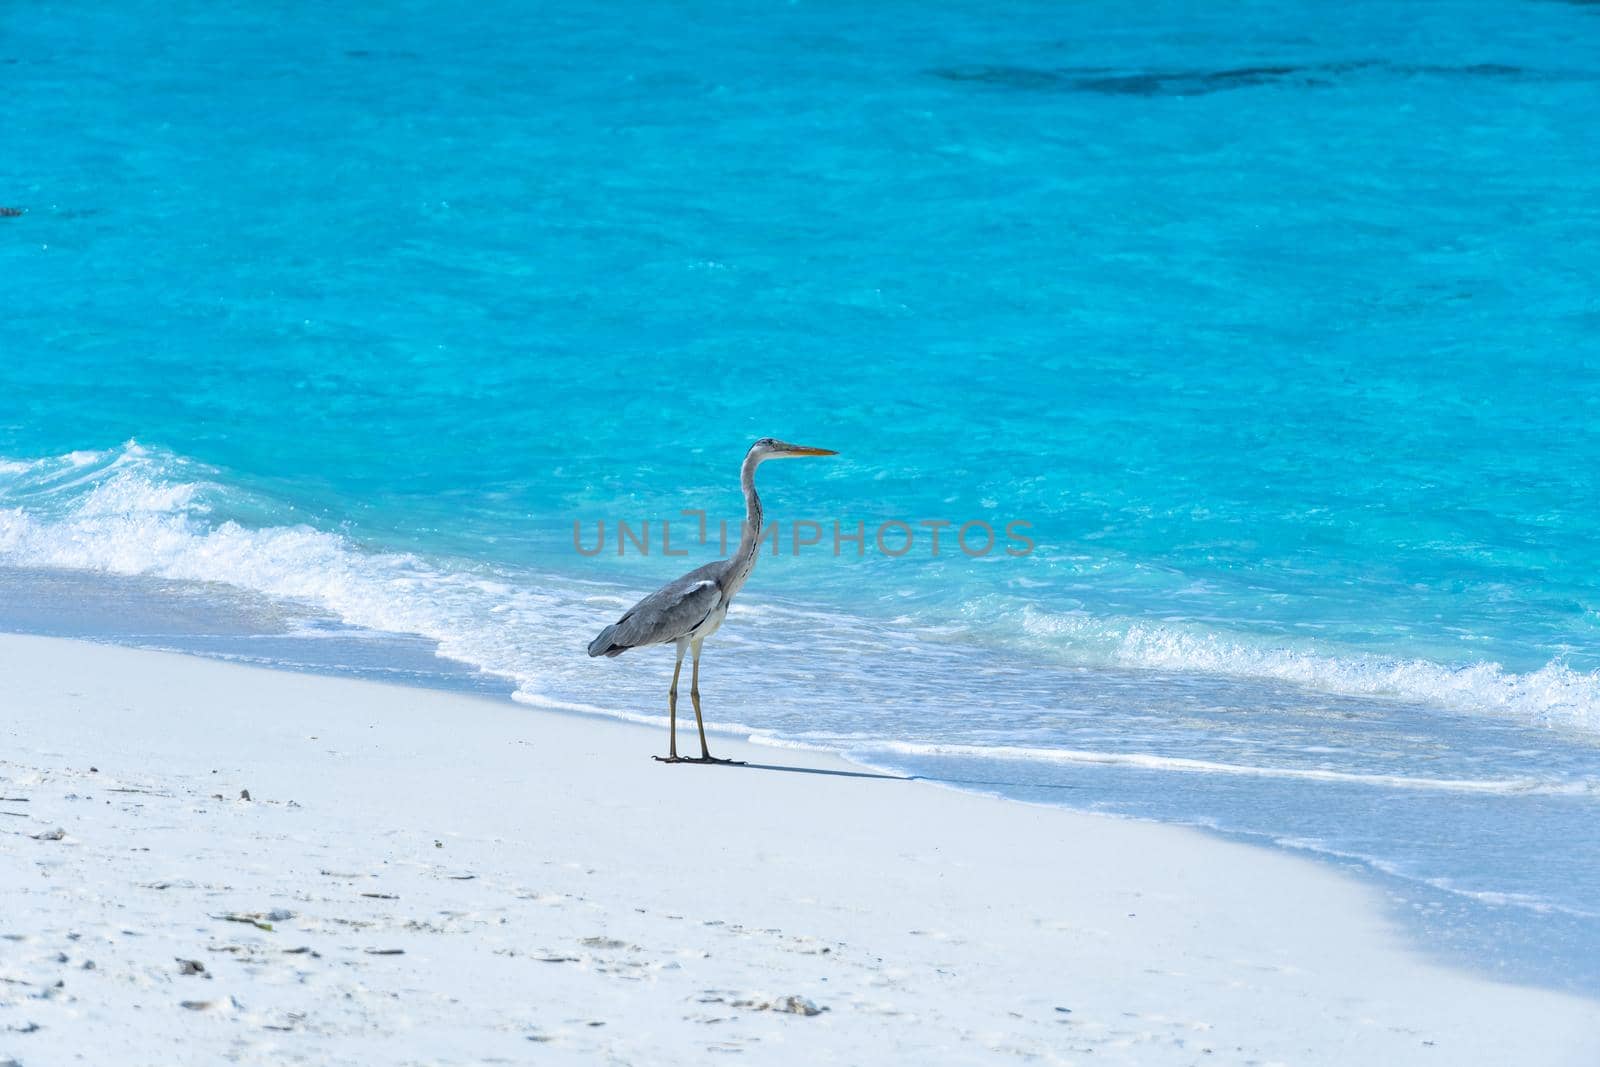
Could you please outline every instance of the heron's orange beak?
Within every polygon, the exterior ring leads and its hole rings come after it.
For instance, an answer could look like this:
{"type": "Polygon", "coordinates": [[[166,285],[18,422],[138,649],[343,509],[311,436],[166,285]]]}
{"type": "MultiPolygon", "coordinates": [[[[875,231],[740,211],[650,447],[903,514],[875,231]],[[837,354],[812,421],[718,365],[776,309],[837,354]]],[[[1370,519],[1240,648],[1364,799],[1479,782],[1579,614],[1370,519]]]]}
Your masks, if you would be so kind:
{"type": "Polygon", "coordinates": [[[804,446],[790,446],[787,450],[788,454],[796,456],[829,456],[839,454],[834,450],[804,446]]]}

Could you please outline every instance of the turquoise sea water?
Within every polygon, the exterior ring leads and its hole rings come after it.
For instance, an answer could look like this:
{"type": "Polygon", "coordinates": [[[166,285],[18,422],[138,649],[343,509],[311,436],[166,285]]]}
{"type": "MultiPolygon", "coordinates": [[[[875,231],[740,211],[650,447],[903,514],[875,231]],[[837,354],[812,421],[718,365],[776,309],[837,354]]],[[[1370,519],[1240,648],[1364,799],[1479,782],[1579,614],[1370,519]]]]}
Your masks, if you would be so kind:
{"type": "Polygon", "coordinates": [[[705,661],[707,712],[729,727],[1010,796],[1200,825],[1325,856],[1381,882],[1421,943],[1457,962],[1522,979],[1600,991],[1600,178],[1600,8],[1561,3],[1152,4],[696,4],[659,6],[394,3],[375,9],[241,2],[55,4],[9,12],[0,31],[0,205],[23,211],[0,219],[0,623],[436,681],[478,671],[532,705],[662,717],[669,654],[589,661],[583,645],[637,595],[705,558],[576,553],[573,523],[679,520],[682,507],[738,519],[738,458],[763,434],[840,449],[840,458],[763,467],[768,516],[826,524],[824,547],[763,561],[705,661]],[[1029,556],[906,553],[832,556],[831,523],[1027,521],[1029,556]]]}

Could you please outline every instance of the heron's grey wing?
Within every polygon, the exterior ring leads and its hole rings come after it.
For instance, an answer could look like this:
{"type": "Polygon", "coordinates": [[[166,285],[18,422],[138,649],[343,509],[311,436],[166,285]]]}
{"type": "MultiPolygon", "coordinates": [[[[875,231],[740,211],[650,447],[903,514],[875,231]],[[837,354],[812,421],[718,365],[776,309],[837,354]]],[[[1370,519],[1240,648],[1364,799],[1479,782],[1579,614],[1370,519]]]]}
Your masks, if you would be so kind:
{"type": "Polygon", "coordinates": [[[702,622],[721,602],[722,594],[718,583],[712,579],[699,577],[697,572],[678,580],[647,596],[622,616],[618,622],[605,628],[588,646],[589,654],[615,656],[630,648],[673,641],[686,635],[702,622]]]}

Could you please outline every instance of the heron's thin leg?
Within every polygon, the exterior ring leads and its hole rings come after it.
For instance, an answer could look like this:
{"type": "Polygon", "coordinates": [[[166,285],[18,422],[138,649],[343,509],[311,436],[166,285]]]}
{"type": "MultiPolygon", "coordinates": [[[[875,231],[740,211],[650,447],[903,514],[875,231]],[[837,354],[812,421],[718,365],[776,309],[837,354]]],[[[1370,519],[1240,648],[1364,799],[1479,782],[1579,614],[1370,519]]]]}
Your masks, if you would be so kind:
{"type": "Polygon", "coordinates": [[[691,682],[691,699],[694,706],[700,741],[702,748],[702,756],[694,762],[708,763],[739,764],[742,762],[729,759],[719,759],[711,756],[708,749],[704,731],[698,687],[698,671],[701,647],[697,641],[694,646],[694,659],[691,682]]]}
{"type": "Polygon", "coordinates": [[[685,648],[680,644],[677,650],[677,655],[672,682],[669,691],[669,751],[668,760],[675,761],[679,759],[676,750],[676,703],[678,692],[678,684],[685,648]]]}
{"type": "Polygon", "coordinates": [[[702,643],[697,641],[693,644],[693,662],[691,684],[691,698],[695,712],[699,737],[702,748],[702,760],[711,760],[705,737],[698,685],[698,673],[702,643]]]}

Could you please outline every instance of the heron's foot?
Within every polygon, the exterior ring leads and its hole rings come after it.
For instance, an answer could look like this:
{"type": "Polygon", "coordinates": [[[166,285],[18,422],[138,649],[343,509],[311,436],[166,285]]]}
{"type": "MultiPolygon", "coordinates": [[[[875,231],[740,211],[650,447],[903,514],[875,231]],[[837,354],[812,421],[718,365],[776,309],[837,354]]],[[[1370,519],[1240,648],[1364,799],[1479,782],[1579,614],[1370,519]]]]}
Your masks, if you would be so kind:
{"type": "Polygon", "coordinates": [[[671,764],[681,763],[710,764],[740,766],[747,765],[745,761],[741,761],[729,759],[715,758],[707,754],[700,757],[684,757],[673,755],[651,757],[656,761],[671,764]]]}

